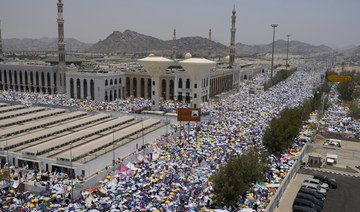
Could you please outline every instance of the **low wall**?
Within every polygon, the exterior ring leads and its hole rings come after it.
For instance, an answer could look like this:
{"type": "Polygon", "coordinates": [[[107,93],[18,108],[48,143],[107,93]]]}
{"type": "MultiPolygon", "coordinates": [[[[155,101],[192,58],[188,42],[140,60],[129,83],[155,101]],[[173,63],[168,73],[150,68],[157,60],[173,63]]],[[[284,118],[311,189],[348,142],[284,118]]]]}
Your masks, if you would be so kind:
{"type": "Polygon", "coordinates": [[[299,169],[301,165],[302,161],[302,159],[308,150],[308,144],[305,144],[299,155],[297,160],[291,168],[290,170],[280,185],[280,186],[276,191],[275,195],[273,195],[271,200],[267,207],[266,208],[266,212],[273,212],[278,205],[278,203],[280,200],[288,185],[299,169]]]}

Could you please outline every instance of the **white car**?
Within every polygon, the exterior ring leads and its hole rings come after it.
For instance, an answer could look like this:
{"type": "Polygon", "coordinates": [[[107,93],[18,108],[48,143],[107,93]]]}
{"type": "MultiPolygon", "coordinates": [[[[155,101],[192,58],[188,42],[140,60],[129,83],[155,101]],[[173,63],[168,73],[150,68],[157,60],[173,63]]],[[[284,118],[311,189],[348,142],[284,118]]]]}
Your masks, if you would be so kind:
{"type": "Polygon", "coordinates": [[[307,183],[309,183],[319,185],[323,188],[327,190],[329,189],[329,185],[326,183],[324,183],[317,179],[309,178],[305,178],[304,182],[307,183]]]}
{"type": "Polygon", "coordinates": [[[323,188],[319,185],[310,183],[303,183],[302,186],[302,188],[305,188],[316,191],[321,194],[325,196],[326,196],[327,192],[327,190],[323,188]]]}

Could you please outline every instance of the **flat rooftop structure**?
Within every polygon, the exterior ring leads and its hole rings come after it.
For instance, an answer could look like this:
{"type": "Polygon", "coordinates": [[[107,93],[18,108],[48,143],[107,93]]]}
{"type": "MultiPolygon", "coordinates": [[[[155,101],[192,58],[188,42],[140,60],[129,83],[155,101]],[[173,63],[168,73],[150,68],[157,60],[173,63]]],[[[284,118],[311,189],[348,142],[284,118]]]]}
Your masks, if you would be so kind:
{"type": "Polygon", "coordinates": [[[0,113],[2,113],[6,112],[20,109],[25,108],[25,105],[13,105],[11,106],[6,106],[0,107],[0,113]]]}
{"type": "Polygon", "coordinates": [[[54,117],[54,116],[43,118],[45,119],[35,121],[31,123],[27,123],[23,125],[10,127],[5,129],[1,129],[0,132],[0,137],[4,136],[8,136],[12,134],[16,134],[20,133],[39,128],[43,127],[64,121],[76,118],[81,116],[85,116],[87,113],[82,111],[78,111],[76,112],[61,114],[60,114],[54,117]]]}
{"type": "Polygon", "coordinates": [[[40,155],[53,150],[54,149],[82,139],[104,131],[110,129],[128,122],[133,120],[136,118],[129,116],[125,116],[119,118],[108,121],[103,123],[83,130],[61,137],[33,146],[22,151],[24,154],[29,155],[40,155]]]}
{"type": "Polygon", "coordinates": [[[19,116],[26,114],[33,113],[33,112],[37,112],[45,110],[45,108],[43,107],[32,107],[34,108],[29,108],[21,109],[13,111],[11,111],[3,113],[0,114],[0,120],[9,118],[19,116]]]}
{"type": "Polygon", "coordinates": [[[46,137],[66,131],[71,129],[85,125],[90,123],[110,117],[108,114],[99,114],[92,116],[69,123],[58,126],[56,126],[46,129],[28,134],[4,141],[0,143],[0,149],[6,150],[10,148],[11,148],[24,144],[40,139],[46,137]]]}
{"type": "Polygon", "coordinates": [[[66,111],[63,109],[56,109],[52,110],[48,110],[35,113],[28,114],[26,115],[13,118],[11,120],[5,119],[0,121],[0,127],[3,127],[18,124],[25,122],[50,116],[61,113],[63,113],[66,111]]]}
{"type": "Polygon", "coordinates": [[[107,135],[79,146],[72,148],[72,152],[71,154],[67,151],[62,153],[57,156],[57,160],[60,161],[71,161],[69,160],[75,161],[88,154],[110,145],[114,142],[117,142],[128,137],[148,128],[155,125],[160,123],[160,120],[156,119],[149,119],[128,127],[122,130],[112,133],[114,134],[107,135]]]}

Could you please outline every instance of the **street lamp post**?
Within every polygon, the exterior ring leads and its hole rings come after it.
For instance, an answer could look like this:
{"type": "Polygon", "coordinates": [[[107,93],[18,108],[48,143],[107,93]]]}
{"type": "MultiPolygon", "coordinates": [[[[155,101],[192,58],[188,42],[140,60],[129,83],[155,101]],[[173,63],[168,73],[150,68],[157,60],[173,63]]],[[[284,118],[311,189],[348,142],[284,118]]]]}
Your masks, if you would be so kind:
{"type": "Polygon", "coordinates": [[[8,141],[6,137],[6,143],[7,157],[8,172],[8,180],[10,184],[10,177],[11,179],[10,174],[10,165],[9,154],[8,141]]]}
{"type": "Polygon", "coordinates": [[[273,37],[272,50],[272,54],[271,69],[271,81],[273,78],[273,68],[274,54],[274,50],[275,34],[275,28],[279,25],[277,24],[271,24],[271,27],[273,27],[273,37]]]}
{"type": "Polygon", "coordinates": [[[73,168],[72,159],[73,161],[72,156],[72,142],[70,142],[70,158],[71,168],[70,172],[71,178],[71,199],[73,202],[73,195],[74,179],[73,172],[73,168]]]}
{"type": "Polygon", "coordinates": [[[289,39],[290,35],[287,35],[287,50],[286,63],[286,71],[288,68],[289,64],[288,63],[288,59],[289,45],[289,39]]]}
{"type": "Polygon", "coordinates": [[[144,137],[144,127],[143,126],[144,118],[141,123],[142,123],[142,145],[143,155],[145,155],[145,149],[144,146],[145,148],[144,137]]]}
{"type": "Polygon", "coordinates": [[[113,164],[112,162],[113,168],[113,173],[115,173],[115,141],[114,137],[115,129],[113,131],[113,164]]]}

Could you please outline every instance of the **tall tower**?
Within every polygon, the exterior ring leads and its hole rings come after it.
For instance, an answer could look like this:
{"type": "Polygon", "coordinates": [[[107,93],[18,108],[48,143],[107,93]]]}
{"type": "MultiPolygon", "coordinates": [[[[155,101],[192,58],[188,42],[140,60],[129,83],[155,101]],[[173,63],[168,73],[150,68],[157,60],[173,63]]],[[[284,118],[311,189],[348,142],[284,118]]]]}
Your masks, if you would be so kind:
{"type": "Polygon", "coordinates": [[[58,12],[58,17],[57,21],[58,25],[58,53],[59,59],[58,72],[56,75],[56,87],[57,91],[54,93],[65,93],[65,64],[66,66],[65,59],[65,49],[64,32],[64,28],[63,9],[63,3],[59,0],[57,4],[58,12]]]}
{"type": "Polygon", "coordinates": [[[58,49],[59,61],[59,65],[65,65],[65,49],[64,32],[64,28],[63,9],[63,3],[59,0],[58,4],[57,2],[58,13],[58,17],[57,21],[58,25],[58,49]]]}
{"type": "Polygon", "coordinates": [[[174,27],[173,36],[173,50],[172,57],[175,61],[176,57],[176,30],[174,27]]]}
{"type": "Polygon", "coordinates": [[[236,14],[235,8],[235,4],[232,12],[232,15],[233,13],[231,20],[232,26],[230,32],[231,30],[231,34],[230,49],[230,57],[229,66],[232,67],[234,63],[235,59],[235,34],[236,30],[235,26],[236,18],[235,14],[236,14]]]}
{"type": "Polygon", "coordinates": [[[1,31],[1,19],[0,22],[0,56],[3,54],[2,49],[2,44],[1,31]]]}
{"type": "Polygon", "coordinates": [[[209,30],[208,46],[208,59],[210,59],[211,55],[211,48],[212,50],[211,43],[211,27],[209,30]]]}

